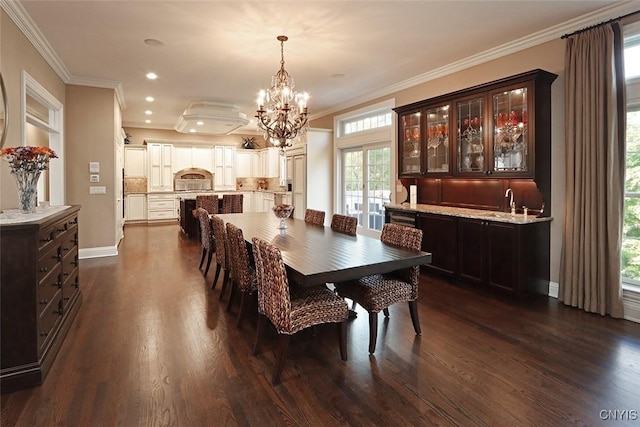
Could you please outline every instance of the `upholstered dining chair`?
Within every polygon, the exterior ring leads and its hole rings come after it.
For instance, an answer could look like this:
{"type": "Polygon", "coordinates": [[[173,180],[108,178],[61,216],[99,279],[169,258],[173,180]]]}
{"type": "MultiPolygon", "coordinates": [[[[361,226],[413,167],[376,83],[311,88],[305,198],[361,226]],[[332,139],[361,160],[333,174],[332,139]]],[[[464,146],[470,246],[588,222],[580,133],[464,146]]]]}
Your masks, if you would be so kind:
{"type": "Polygon", "coordinates": [[[306,208],[305,214],[304,221],[315,225],[324,225],[325,216],[325,212],[323,211],[306,208]]]}
{"type": "Polygon", "coordinates": [[[196,208],[202,208],[208,211],[209,214],[218,214],[218,202],[219,200],[217,195],[213,194],[211,195],[196,195],[196,208]]]}
{"type": "MultiPolygon", "coordinates": [[[[382,310],[385,316],[389,316],[388,307],[399,302],[407,301],[414,329],[417,335],[421,334],[417,305],[419,273],[419,266],[415,266],[385,274],[369,275],[353,281],[334,283],[339,296],[351,299],[359,304],[369,312],[369,353],[374,353],[377,339],[378,312],[382,310]]],[[[380,237],[383,243],[414,250],[421,250],[422,230],[395,224],[385,223],[380,237]]]]}
{"type": "Polygon", "coordinates": [[[215,214],[211,216],[211,222],[216,244],[216,265],[217,263],[216,271],[211,289],[215,289],[221,270],[224,270],[223,282],[219,299],[222,299],[222,297],[226,288],[230,272],[228,266],[228,256],[227,239],[224,220],[215,214]]]}
{"type": "Polygon", "coordinates": [[[224,214],[231,213],[243,213],[243,194],[223,194],[222,203],[222,212],[220,212],[224,214]]]}
{"type": "Polygon", "coordinates": [[[352,236],[356,236],[357,226],[357,219],[358,218],[339,214],[333,214],[331,224],[331,229],[338,232],[352,236]]]}
{"type": "Polygon", "coordinates": [[[272,323],[278,333],[279,349],[276,365],[272,379],[273,384],[279,383],[291,335],[301,330],[317,325],[327,323],[337,323],[339,327],[339,339],[340,351],[342,360],[347,360],[346,329],[345,321],[348,317],[348,308],[345,302],[331,291],[324,287],[315,287],[290,289],[285,268],[280,250],[275,246],[264,240],[254,237],[252,240],[258,287],[258,325],[255,344],[253,351],[254,355],[258,353],[260,341],[264,335],[267,319],[272,323]]]}
{"type": "Polygon", "coordinates": [[[251,265],[249,254],[242,230],[230,222],[226,222],[226,228],[229,260],[227,264],[230,266],[231,285],[231,289],[227,305],[227,313],[232,305],[236,291],[241,291],[241,300],[240,311],[238,316],[237,327],[240,328],[245,315],[247,306],[251,297],[256,295],[257,287],[256,274],[255,270],[251,265]]]}
{"type": "Polygon", "coordinates": [[[198,208],[197,211],[200,227],[200,237],[202,249],[202,257],[199,266],[201,270],[206,256],[207,258],[207,262],[204,274],[205,277],[209,270],[213,254],[216,250],[215,241],[213,234],[208,212],[202,208],[198,208]]]}

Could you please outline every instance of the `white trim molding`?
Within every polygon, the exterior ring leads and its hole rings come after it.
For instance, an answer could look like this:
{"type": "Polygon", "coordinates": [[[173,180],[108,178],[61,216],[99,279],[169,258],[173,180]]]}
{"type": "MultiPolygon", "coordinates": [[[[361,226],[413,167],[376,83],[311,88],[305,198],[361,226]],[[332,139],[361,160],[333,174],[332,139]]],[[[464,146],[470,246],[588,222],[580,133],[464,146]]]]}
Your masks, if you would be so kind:
{"type": "Polygon", "coordinates": [[[106,257],[117,256],[118,252],[117,246],[108,246],[104,247],[100,247],[88,248],[79,249],[79,259],[85,259],[106,257]]]}

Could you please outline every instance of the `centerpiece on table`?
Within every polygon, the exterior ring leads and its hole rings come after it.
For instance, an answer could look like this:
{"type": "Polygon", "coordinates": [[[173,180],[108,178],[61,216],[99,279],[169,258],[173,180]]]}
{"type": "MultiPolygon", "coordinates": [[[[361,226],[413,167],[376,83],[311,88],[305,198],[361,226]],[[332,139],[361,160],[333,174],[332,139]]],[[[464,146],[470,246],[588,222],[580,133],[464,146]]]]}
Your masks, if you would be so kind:
{"type": "Polygon", "coordinates": [[[11,169],[11,173],[15,176],[17,182],[19,195],[20,211],[26,214],[31,213],[35,213],[37,201],[37,183],[40,176],[41,172],[48,169],[50,158],[57,158],[56,153],[48,147],[28,146],[21,146],[17,147],[11,147],[0,150],[0,157],[7,161],[11,169]]]}

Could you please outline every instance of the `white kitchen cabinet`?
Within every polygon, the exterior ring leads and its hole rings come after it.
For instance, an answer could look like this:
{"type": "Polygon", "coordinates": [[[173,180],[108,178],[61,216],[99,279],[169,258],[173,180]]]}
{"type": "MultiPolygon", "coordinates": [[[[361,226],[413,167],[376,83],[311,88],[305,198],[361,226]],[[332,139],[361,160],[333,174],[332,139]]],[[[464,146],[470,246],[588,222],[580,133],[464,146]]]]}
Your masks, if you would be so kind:
{"type": "Polygon", "coordinates": [[[147,216],[147,203],[145,194],[129,194],[125,196],[125,221],[131,221],[146,220],[147,216]]]}
{"type": "Polygon", "coordinates": [[[300,154],[292,156],[292,203],[295,207],[294,214],[294,218],[303,219],[306,208],[306,154],[300,154]]]}
{"type": "Polygon", "coordinates": [[[242,192],[243,196],[243,212],[253,212],[253,193],[251,192],[242,192]]]}
{"type": "Polygon", "coordinates": [[[269,178],[279,178],[279,148],[275,147],[270,147],[260,150],[260,157],[261,161],[262,169],[260,177],[269,178]]]}
{"type": "Polygon", "coordinates": [[[215,150],[214,158],[215,168],[214,172],[215,176],[215,191],[236,190],[236,178],[235,171],[236,163],[235,159],[236,149],[234,146],[215,146],[214,150],[215,150]]]}
{"type": "Polygon", "coordinates": [[[146,147],[136,147],[126,146],[124,149],[124,177],[147,177],[147,151],[146,147]]]}
{"type": "Polygon", "coordinates": [[[293,156],[287,156],[286,159],[286,180],[290,182],[292,181],[293,177],[293,156]]]}
{"type": "Polygon", "coordinates": [[[282,195],[282,203],[284,204],[291,205],[292,203],[292,197],[291,193],[287,193],[282,195]]]}
{"type": "Polygon", "coordinates": [[[271,211],[273,206],[274,206],[274,194],[270,192],[266,192],[264,193],[263,194],[263,212],[269,212],[271,211]]]}
{"type": "Polygon", "coordinates": [[[254,192],[253,195],[253,211],[256,212],[264,212],[264,193],[260,192],[254,192]]]}
{"type": "Polygon", "coordinates": [[[157,143],[150,143],[147,145],[148,157],[148,184],[150,192],[171,191],[173,190],[172,153],[173,149],[173,144],[157,143]]]}
{"type": "Polygon", "coordinates": [[[205,146],[175,145],[173,149],[173,173],[189,168],[199,168],[204,169],[212,173],[214,172],[214,148],[205,146]]]}
{"type": "Polygon", "coordinates": [[[175,200],[175,196],[172,192],[167,194],[147,194],[147,216],[148,220],[174,220],[178,218],[175,200]]]}
{"type": "Polygon", "coordinates": [[[255,155],[254,150],[242,149],[244,150],[236,150],[236,177],[241,177],[245,178],[254,177],[253,170],[253,159],[255,155]]]}

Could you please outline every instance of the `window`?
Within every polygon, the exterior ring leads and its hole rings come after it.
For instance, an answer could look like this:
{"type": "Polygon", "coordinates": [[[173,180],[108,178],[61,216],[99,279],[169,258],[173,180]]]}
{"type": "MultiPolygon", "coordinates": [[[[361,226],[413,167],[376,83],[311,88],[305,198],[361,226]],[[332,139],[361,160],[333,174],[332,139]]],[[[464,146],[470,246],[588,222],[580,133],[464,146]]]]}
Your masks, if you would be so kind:
{"type": "Polygon", "coordinates": [[[625,74],[627,85],[627,118],[626,141],[625,190],[622,246],[621,251],[621,273],[623,286],[640,286],[640,31],[625,37],[625,50],[624,54],[625,66],[625,74]]]}
{"type": "Polygon", "coordinates": [[[342,126],[342,130],[341,135],[346,136],[358,132],[376,129],[387,126],[391,126],[391,112],[372,112],[370,115],[352,118],[341,122],[342,126]]]}

